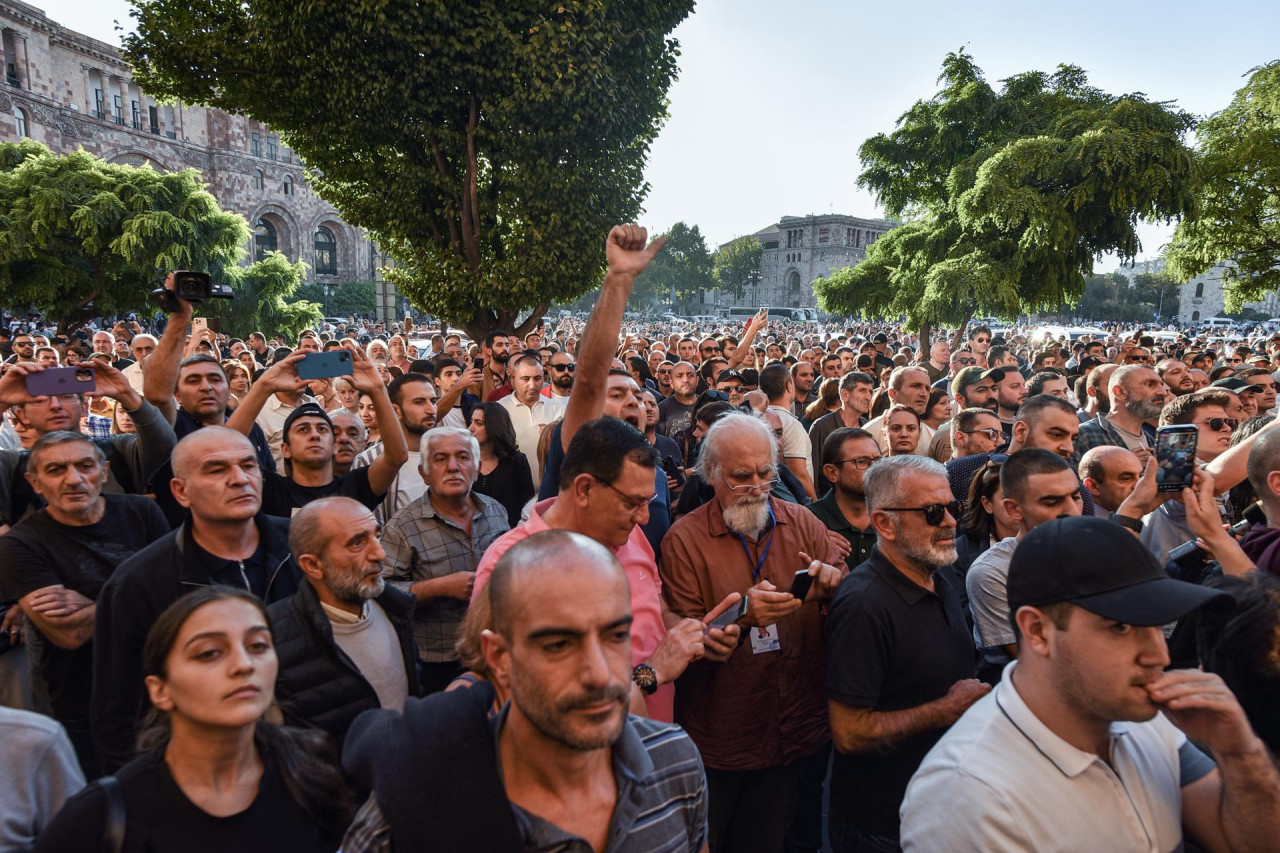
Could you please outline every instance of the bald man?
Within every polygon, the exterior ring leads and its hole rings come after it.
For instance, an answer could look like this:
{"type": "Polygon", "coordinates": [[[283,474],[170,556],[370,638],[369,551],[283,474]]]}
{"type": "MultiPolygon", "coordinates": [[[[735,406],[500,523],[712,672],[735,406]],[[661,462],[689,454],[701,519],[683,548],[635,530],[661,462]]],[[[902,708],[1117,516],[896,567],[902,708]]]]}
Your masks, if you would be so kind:
{"type": "Polygon", "coordinates": [[[511,699],[489,724],[478,702],[492,695],[488,685],[431,696],[406,706],[403,716],[378,711],[363,715],[351,728],[344,754],[344,769],[373,791],[341,846],[355,853],[388,850],[391,835],[398,849],[489,850],[579,849],[705,851],[707,815],[706,781],[696,747],[679,726],[627,715],[632,669],[629,633],[631,613],[627,576],[608,548],[581,534],[553,529],[537,533],[512,546],[497,563],[489,583],[491,626],[482,636],[483,653],[492,677],[511,699]],[[452,785],[441,787],[441,773],[466,769],[452,785]],[[421,790],[437,792],[423,799],[421,790]]]}
{"type": "Polygon", "coordinates": [[[291,555],[288,538],[289,520],[260,514],[263,481],[254,447],[243,434],[222,426],[208,426],[184,437],[175,447],[172,458],[173,478],[169,485],[175,500],[188,512],[182,525],[121,564],[104,586],[98,600],[94,637],[92,731],[104,772],[113,772],[133,757],[134,729],[145,705],[140,654],[147,634],[161,612],[185,593],[197,587],[219,584],[248,590],[269,603],[291,596],[297,591],[301,574],[291,555]]]}
{"type": "Polygon", "coordinates": [[[1092,448],[1081,458],[1078,468],[1078,476],[1094,497],[1094,515],[1106,518],[1113,514],[1133,491],[1142,475],[1142,463],[1132,451],[1116,446],[1105,445],[1092,448]]]}

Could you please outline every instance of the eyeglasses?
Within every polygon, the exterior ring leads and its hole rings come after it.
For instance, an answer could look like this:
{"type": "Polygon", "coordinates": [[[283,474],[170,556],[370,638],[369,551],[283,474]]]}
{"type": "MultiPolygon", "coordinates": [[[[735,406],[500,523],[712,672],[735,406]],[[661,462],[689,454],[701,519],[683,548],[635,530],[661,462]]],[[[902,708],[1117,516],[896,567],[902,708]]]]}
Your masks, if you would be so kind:
{"type": "Polygon", "coordinates": [[[713,347],[702,347],[701,352],[705,354],[710,353],[716,353],[720,352],[719,348],[713,347]]]}
{"type": "Polygon", "coordinates": [[[1209,426],[1210,430],[1215,432],[1222,431],[1224,425],[1233,431],[1238,427],[1239,420],[1235,418],[1222,418],[1214,417],[1195,423],[1209,426]]]}
{"type": "Polygon", "coordinates": [[[963,366],[971,366],[977,363],[976,359],[966,358],[959,358],[954,360],[956,363],[963,366]]]}
{"type": "Polygon", "coordinates": [[[940,526],[948,513],[954,519],[958,519],[960,514],[960,505],[958,501],[952,501],[948,503],[931,504],[923,507],[885,507],[880,509],[891,512],[920,512],[924,514],[924,519],[927,524],[934,527],[940,526]]]}
{"type": "Polygon", "coordinates": [[[740,385],[728,385],[716,390],[724,391],[729,394],[737,393],[741,394],[744,390],[744,386],[740,385]]]}
{"type": "Polygon", "coordinates": [[[760,483],[754,484],[735,484],[729,481],[727,477],[721,471],[721,478],[730,489],[738,494],[745,494],[754,491],[766,492],[772,489],[779,481],[776,475],[776,470],[772,468],[768,468],[768,479],[760,483]]]}
{"type": "Polygon", "coordinates": [[[575,364],[570,363],[568,364],[553,364],[549,365],[550,369],[554,370],[558,372],[563,372],[567,371],[571,373],[575,371],[575,364]]]}
{"type": "Polygon", "coordinates": [[[877,456],[875,457],[860,457],[838,460],[835,464],[839,466],[844,464],[851,463],[859,470],[867,470],[869,467],[883,457],[877,456]]]}
{"type": "Polygon", "coordinates": [[[630,496],[623,492],[611,483],[601,480],[597,480],[599,482],[618,494],[627,510],[633,515],[657,500],[659,496],[655,494],[652,496],[644,498],[637,498],[630,496]]]}
{"type": "Polygon", "coordinates": [[[998,441],[1003,435],[1003,431],[996,428],[984,428],[982,429],[958,430],[960,432],[968,434],[980,434],[985,436],[992,441],[998,441]]]}

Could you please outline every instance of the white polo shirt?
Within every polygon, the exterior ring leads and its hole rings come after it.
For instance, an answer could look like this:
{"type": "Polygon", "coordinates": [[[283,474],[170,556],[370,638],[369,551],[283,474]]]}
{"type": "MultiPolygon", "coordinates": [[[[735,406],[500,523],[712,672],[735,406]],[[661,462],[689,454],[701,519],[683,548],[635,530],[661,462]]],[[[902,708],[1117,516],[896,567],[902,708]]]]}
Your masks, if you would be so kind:
{"type": "Polygon", "coordinates": [[[1181,788],[1212,771],[1212,761],[1186,742],[1186,736],[1161,715],[1143,723],[1119,722],[1111,725],[1111,765],[1094,754],[1077,749],[1048,729],[1023,702],[1010,680],[1017,661],[1006,666],[1000,685],[972,706],[930,751],[911,780],[901,808],[903,851],[977,850],[1079,853],[1085,851],[1168,853],[1181,848],[1181,788]]]}
{"type": "Polygon", "coordinates": [[[549,397],[540,396],[531,408],[519,401],[514,393],[505,396],[498,401],[508,412],[511,418],[517,441],[518,449],[527,457],[534,484],[540,483],[541,477],[541,470],[538,462],[537,449],[542,427],[563,417],[567,404],[567,398],[549,397]]]}

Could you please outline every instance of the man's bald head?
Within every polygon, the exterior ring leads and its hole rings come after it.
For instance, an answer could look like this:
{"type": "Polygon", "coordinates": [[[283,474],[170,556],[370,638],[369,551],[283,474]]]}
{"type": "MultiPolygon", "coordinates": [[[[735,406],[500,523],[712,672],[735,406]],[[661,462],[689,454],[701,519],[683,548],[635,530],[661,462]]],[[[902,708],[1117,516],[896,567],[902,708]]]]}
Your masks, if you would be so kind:
{"type": "Polygon", "coordinates": [[[525,606],[521,592],[525,584],[538,582],[534,575],[545,577],[552,573],[583,573],[609,582],[626,581],[625,573],[613,553],[600,543],[581,534],[563,530],[550,530],[537,533],[517,543],[499,559],[488,582],[493,629],[510,641],[514,618],[525,606]]]}
{"type": "Polygon", "coordinates": [[[202,457],[210,453],[238,448],[247,448],[251,453],[255,450],[247,437],[235,430],[222,426],[206,426],[182,438],[175,446],[171,458],[171,465],[175,477],[187,479],[202,457]]]}

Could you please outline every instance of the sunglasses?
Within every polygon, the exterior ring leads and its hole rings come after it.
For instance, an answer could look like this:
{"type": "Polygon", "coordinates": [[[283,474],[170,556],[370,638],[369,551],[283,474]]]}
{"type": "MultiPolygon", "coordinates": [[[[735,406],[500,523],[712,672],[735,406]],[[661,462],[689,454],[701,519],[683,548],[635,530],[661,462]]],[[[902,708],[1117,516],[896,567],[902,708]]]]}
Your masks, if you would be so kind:
{"type": "Polygon", "coordinates": [[[563,372],[567,371],[571,373],[575,371],[575,364],[569,363],[571,364],[553,364],[549,365],[550,369],[554,370],[558,372],[563,372]]]}
{"type": "Polygon", "coordinates": [[[715,390],[709,390],[704,392],[704,396],[710,401],[729,401],[729,395],[723,391],[715,390]]]}
{"type": "Polygon", "coordinates": [[[976,359],[964,358],[960,358],[955,360],[957,364],[965,366],[971,366],[977,364],[976,359]]]}
{"type": "Polygon", "coordinates": [[[705,347],[701,349],[701,352],[705,354],[708,353],[717,353],[720,351],[719,348],[713,347],[705,347]]]}
{"type": "Polygon", "coordinates": [[[960,514],[960,505],[958,501],[952,501],[948,503],[931,504],[923,507],[886,507],[881,509],[893,512],[920,512],[924,514],[924,519],[927,524],[934,527],[940,526],[948,513],[954,519],[958,519],[960,514]]]}
{"type": "Polygon", "coordinates": [[[1226,418],[1212,417],[1200,423],[1210,426],[1211,431],[1218,432],[1222,430],[1224,426],[1228,427],[1232,431],[1238,427],[1239,420],[1235,418],[1226,418]]]}
{"type": "Polygon", "coordinates": [[[730,394],[737,393],[741,394],[744,390],[744,385],[728,385],[716,390],[720,390],[730,394]]]}

